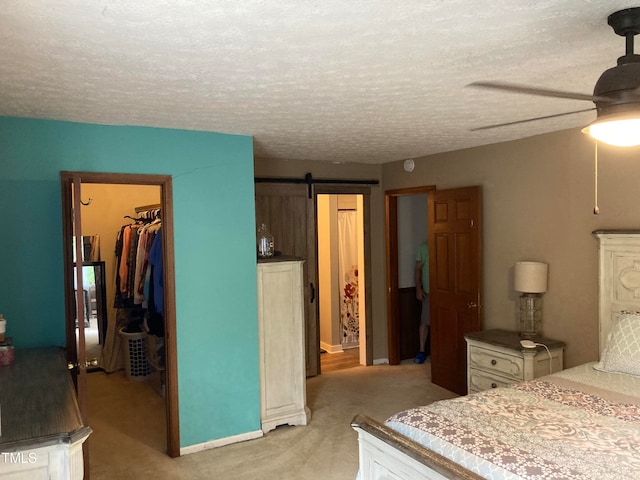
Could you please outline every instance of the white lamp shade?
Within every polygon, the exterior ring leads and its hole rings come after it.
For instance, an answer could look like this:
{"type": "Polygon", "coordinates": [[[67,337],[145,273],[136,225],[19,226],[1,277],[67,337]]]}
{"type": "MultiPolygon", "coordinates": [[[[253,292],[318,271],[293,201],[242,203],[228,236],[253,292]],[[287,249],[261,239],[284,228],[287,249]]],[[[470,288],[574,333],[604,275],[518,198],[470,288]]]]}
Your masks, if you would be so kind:
{"type": "Polygon", "coordinates": [[[544,293],[547,289],[548,264],[539,262],[518,262],[515,264],[514,285],[514,289],[519,292],[528,293],[544,293]]]}

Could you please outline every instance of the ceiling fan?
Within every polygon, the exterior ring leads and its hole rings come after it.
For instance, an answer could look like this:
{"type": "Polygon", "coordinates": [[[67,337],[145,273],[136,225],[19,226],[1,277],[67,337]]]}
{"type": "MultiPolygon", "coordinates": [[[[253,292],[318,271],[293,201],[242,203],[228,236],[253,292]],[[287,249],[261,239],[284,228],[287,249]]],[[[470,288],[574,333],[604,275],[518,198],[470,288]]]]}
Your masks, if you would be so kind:
{"type": "Polygon", "coordinates": [[[617,34],[626,38],[626,54],[618,58],[616,66],[605,71],[597,81],[592,95],[555,90],[501,82],[484,81],[471,83],[467,86],[525,94],[568,99],[592,101],[596,107],[569,112],[475,128],[471,130],[483,130],[590,111],[597,110],[597,119],[584,128],[584,132],[601,141],[618,146],[631,146],[640,145],[640,55],[634,53],[634,36],[640,33],[640,6],[618,11],[608,16],[608,23],[617,34]]]}

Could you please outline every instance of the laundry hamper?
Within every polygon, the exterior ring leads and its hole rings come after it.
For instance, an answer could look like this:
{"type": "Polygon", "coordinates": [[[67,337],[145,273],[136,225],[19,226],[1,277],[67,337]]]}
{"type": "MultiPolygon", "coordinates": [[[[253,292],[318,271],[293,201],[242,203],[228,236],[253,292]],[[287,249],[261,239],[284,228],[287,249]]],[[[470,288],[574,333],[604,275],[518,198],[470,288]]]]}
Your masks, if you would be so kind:
{"type": "Polygon", "coordinates": [[[123,351],[126,378],[130,380],[145,380],[149,378],[152,373],[152,369],[147,360],[147,334],[143,332],[126,332],[125,328],[121,328],[119,332],[122,337],[124,342],[123,351]]]}
{"type": "Polygon", "coordinates": [[[152,334],[147,334],[147,345],[148,353],[147,357],[150,368],[150,383],[155,392],[162,397],[166,397],[166,382],[164,352],[164,337],[159,337],[152,334]]]}

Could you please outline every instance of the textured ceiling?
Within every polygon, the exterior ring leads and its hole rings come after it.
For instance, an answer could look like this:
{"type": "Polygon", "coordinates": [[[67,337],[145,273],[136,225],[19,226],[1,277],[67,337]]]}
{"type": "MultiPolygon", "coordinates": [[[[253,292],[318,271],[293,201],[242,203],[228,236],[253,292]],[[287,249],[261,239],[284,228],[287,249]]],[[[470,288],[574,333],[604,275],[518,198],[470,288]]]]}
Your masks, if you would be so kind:
{"type": "Polygon", "coordinates": [[[503,0],[303,1],[259,0],[227,1],[197,0],[152,1],[112,0],[3,0],[0,9],[0,115],[58,119],[96,123],[157,126],[253,135],[256,156],[295,159],[380,163],[497,142],[583,125],[596,118],[593,112],[472,133],[470,128],[592,107],[590,102],[534,97],[465,88],[472,80],[500,80],[591,94],[598,76],[624,54],[624,41],[605,23],[609,13],[636,5],[617,0],[503,0]]]}

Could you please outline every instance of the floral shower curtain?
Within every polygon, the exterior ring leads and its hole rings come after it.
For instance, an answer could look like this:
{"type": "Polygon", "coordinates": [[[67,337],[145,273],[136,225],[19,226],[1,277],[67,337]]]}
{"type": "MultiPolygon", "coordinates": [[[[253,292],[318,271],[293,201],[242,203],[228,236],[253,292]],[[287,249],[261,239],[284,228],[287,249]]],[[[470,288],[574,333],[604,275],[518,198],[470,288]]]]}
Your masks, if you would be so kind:
{"type": "Polygon", "coordinates": [[[355,347],[359,345],[359,321],[358,304],[359,300],[358,287],[358,258],[356,228],[356,211],[344,210],[338,212],[339,269],[341,300],[340,329],[342,333],[342,348],[355,347]]]}

